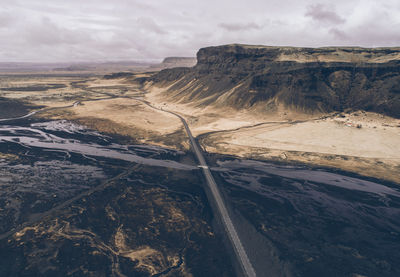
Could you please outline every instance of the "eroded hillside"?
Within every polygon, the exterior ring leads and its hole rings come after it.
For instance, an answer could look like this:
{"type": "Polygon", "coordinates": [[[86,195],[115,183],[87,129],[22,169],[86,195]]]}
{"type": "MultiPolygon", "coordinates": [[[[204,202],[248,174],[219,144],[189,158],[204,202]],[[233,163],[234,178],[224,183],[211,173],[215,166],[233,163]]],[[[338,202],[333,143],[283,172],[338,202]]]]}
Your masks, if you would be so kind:
{"type": "Polygon", "coordinates": [[[199,106],[206,106],[211,104],[217,107],[232,107],[238,109],[250,109],[265,113],[274,112],[281,107],[285,109],[310,114],[359,109],[380,113],[400,118],[400,48],[378,48],[374,49],[356,48],[301,48],[234,45],[201,48],[197,55],[198,64],[192,68],[179,68],[163,70],[150,79],[150,84],[163,87],[169,86],[167,94],[172,100],[185,103],[195,103],[199,106]]]}

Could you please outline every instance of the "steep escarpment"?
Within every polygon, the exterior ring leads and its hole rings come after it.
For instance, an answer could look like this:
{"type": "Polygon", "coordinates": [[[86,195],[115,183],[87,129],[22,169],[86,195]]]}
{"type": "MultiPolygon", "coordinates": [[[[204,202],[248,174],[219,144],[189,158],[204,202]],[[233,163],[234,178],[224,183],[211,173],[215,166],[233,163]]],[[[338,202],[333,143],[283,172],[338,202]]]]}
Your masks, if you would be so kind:
{"type": "Polygon", "coordinates": [[[236,45],[226,45],[199,49],[197,56],[197,65],[192,68],[178,68],[162,70],[150,79],[152,85],[159,86],[169,86],[165,96],[182,103],[194,103],[199,106],[211,105],[220,106],[228,106],[240,109],[247,109],[254,108],[265,112],[274,111],[277,107],[281,107],[307,113],[341,111],[348,109],[359,109],[381,113],[400,118],[400,48],[377,48],[373,49],[359,48],[303,48],[236,45]]]}

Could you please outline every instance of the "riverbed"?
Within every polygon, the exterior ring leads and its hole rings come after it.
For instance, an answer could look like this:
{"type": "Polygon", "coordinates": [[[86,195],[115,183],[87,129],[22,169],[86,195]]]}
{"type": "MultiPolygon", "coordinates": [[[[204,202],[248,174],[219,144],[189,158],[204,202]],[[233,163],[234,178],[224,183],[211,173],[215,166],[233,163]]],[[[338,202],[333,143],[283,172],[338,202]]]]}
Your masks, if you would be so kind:
{"type": "MultiPolygon", "coordinates": [[[[39,245],[54,242],[54,226],[59,226],[61,221],[97,234],[104,232],[100,226],[119,216],[106,208],[116,204],[126,218],[152,212],[146,219],[142,217],[127,230],[132,236],[143,234],[142,245],[150,245],[154,251],[147,252],[153,259],[147,260],[147,267],[131,266],[136,269],[131,271],[116,260],[115,255],[121,259],[129,252],[121,246],[121,223],[114,226],[103,243],[108,244],[111,239],[115,254],[104,254],[109,260],[110,272],[115,272],[115,266],[127,274],[139,269],[146,277],[168,270],[180,270],[182,263],[200,276],[205,269],[199,269],[200,261],[207,261],[202,266],[219,271],[218,276],[231,276],[232,268],[222,257],[227,256],[225,248],[218,244],[218,234],[214,234],[211,211],[203,190],[201,172],[191,156],[183,152],[151,145],[129,145],[121,143],[117,138],[88,129],[84,126],[65,120],[50,121],[23,119],[4,122],[0,126],[0,153],[7,154],[7,158],[0,158],[0,234],[9,233],[10,242],[3,247],[14,253],[24,250],[32,254],[39,245]],[[99,209],[93,218],[79,219],[86,224],[84,228],[74,221],[69,222],[67,218],[80,217],[79,210],[74,206],[84,210],[99,209]],[[163,234],[160,230],[167,226],[172,222],[168,237],[164,239],[162,251],[158,245],[163,234]],[[213,263],[206,255],[212,248],[218,257],[213,263]],[[150,192],[162,191],[161,198],[146,198],[150,192]],[[123,208],[126,195],[133,197],[129,209],[123,208]],[[182,240],[183,246],[170,248],[165,245],[182,240]],[[190,241],[204,244],[202,251],[196,250],[190,241]],[[168,251],[176,254],[170,254],[171,261],[176,258],[177,267],[168,263],[168,251]],[[31,226],[35,227],[33,234],[23,231],[31,226]],[[140,202],[139,193],[145,201],[139,206],[132,207],[140,202]],[[119,251],[114,245],[117,234],[119,251]],[[155,223],[160,223],[159,229],[152,229],[155,223]],[[25,244],[33,238],[33,247],[25,244]],[[59,206],[74,197],[75,201],[59,206]],[[196,259],[190,257],[193,253],[197,255],[196,259]],[[113,194],[123,188],[119,195],[113,194]],[[163,205],[170,207],[163,211],[163,205]]],[[[280,164],[210,155],[213,164],[211,170],[221,188],[232,213],[238,213],[236,224],[252,227],[263,242],[259,247],[269,247],[268,251],[274,253],[272,263],[278,269],[284,269],[287,276],[400,276],[400,268],[397,262],[400,258],[400,190],[397,184],[368,179],[344,172],[294,165],[280,164]]],[[[46,263],[47,274],[64,272],[57,267],[67,266],[57,261],[43,258],[20,260],[21,268],[28,267],[31,273],[39,272],[39,263],[46,263]]],[[[62,241],[82,239],[88,234],[74,230],[62,241]],[[81,234],[75,238],[70,234],[75,232],[81,234]]],[[[261,262],[263,253],[255,244],[252,250],[256,264],[261,262]]],[[[15,274],[18,270],[3,263],[1,267],[15,274]]],[[[135,245],[134,251],[143,250],[137,242],[123,242],[135,245]]],[[[93,243],[91,251],[102,249],[98,244],[93,243]]],[[[53,248],[45,247],[43,251],[50,255],[53,248]]],[[[92,259],[84,257],[81,262],[89,263],[92,259]]],[[[75,270],[81,266],[78,261],[74,265],[75,270]]],[[[132,254],[131,262],[138,258],[132,254]]]]}

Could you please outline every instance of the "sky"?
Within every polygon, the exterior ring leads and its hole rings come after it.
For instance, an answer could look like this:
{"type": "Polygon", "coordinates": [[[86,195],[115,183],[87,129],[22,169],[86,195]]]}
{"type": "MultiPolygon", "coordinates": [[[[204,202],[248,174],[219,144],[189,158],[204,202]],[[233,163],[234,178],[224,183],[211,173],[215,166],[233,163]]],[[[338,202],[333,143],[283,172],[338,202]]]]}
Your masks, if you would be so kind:
{"type": "Polygon", "coordinates": [[[63,62],[136,60],[141,61],[156,61],[168,56],[194,56],[199,48],[203,47],[234,43],[280,46],[301,46],[305,47],[344,46],[379,47],[400,46],[400,0],[338,0],[334,1],[298,0],[141,0],[0,0],[0,62],[63,62]]]}

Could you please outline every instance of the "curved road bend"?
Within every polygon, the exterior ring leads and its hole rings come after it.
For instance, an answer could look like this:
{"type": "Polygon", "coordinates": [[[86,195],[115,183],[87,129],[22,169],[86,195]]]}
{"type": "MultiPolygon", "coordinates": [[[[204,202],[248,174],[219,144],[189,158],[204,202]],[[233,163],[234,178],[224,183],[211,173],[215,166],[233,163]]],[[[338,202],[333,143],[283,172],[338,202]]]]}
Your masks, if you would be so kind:
{"type": "Polygon", "coordinates": [[[216,204],[222,219],[222,222],[235,251],[235,253],[241,265],[243,272],[246,277],[256,277],[255,271],[249,259],[231,219],[223,199],[217,185],[205,160],[202,151],[198,145],[196,141],[192,135],[191,131],[186,121],[183,117],[176,113],[166,110],[157,108],[151,105],[147,102],[140,99],[136,99],[152,108],[166,112],[171,114],[179,118],[183,124],[187,133],[196,156],[199,162],[199,167],[202,168],[204,174],[208,185],[212,193],[213,199],[216,204]]]}

